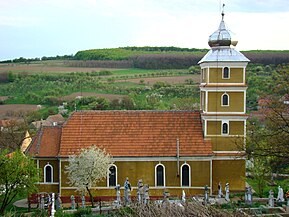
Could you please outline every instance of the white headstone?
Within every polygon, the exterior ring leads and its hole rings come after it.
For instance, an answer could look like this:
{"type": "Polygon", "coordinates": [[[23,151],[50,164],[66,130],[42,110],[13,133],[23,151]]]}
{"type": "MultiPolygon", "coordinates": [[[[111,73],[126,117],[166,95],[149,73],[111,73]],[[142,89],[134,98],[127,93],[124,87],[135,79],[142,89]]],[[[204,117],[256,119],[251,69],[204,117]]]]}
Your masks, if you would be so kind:
{"type": "Polygon", "coordinates": [[[284,202],[284,193],[282,188],[281,187],[280,185],[278,188],[278,195],[276,201],[280,202],[284,202]]]}
{"type": "Polygon", "coordinates": [[[226,183],[225,188],[225,199],[226,201],[230,201],[229,194],[230,192],[229,187],[229,183],[226,183]]]}
{"type": "Polygon", "coordinates": [[[52,193],[52,199],[51,212],[51,217],[54,217],[55,211],[56,213],[55,208],[55,195],[56,194],[52,193]]]}
{"type": "Polygon", "coordinates": [[[185,204],[186,199],[186,195],[184,190],[182,190],[182,202],[184,202],[185,204]]]}
{"type": "Polygon", "coordinates": [[[269,201],[268,202],[270,207],[274,207],[274,193],[271,189],[269,192],[269,201]]]}
{"type": "Polygon", "coordinates": [[[222,191],[222,187],[221,182],[219,182],[218,187],[218,198],[222,198],[223,194],[222,191]]]}

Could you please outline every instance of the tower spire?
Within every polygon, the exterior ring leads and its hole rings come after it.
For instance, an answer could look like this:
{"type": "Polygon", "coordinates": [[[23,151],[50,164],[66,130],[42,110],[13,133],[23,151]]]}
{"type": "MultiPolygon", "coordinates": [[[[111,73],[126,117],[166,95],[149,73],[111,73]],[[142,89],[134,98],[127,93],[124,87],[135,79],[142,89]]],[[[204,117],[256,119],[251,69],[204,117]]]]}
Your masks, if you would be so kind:
{"type": "Polygon", "coordinates": [[[222,7],[222,14],[221,12],[222,18],[222,22],[224,19],[224,14],[225,16],[224,10],[225,4],[223,4],[222,7]]]}

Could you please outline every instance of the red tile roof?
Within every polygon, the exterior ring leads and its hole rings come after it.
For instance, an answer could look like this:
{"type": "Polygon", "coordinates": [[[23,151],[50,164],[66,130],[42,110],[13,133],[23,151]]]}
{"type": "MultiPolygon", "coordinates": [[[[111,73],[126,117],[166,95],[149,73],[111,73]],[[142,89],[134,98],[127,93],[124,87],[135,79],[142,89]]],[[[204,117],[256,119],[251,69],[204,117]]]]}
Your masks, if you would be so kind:
{"type": "Polygon", "coordinates": [[[93,144],[101,148],[105,148],[108,153],[115,157],[147,157],[170,156],[176,156],[176,141],[179,139],[180,156],[205,156],[212,155],[212,147],[210,141],[205,141],[203,135],[200,113],[191,111],[84,111],[73,113],[62,128],[61,143],[59,155],[65,157],[72,154],[78,154],[81,148],[89,147],[93,144]]]}
{"type": "Polygon", "coordinates": [[[54,157],[58,156],[61,138],[61,127],[57,126],[53,127],[42,127],[33,140],[29,147],[27,148],[26,153],[33,156],[44,157],[54,157]]]}

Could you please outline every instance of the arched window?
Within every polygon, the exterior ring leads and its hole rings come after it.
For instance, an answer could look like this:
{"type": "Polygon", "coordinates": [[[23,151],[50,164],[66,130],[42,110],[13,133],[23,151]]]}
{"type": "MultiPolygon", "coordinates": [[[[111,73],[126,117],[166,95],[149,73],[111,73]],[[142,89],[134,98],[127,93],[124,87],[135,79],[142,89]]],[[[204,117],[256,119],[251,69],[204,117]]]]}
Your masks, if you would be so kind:
{"type": "Polygon", "coordinates": [[[185,163],[185,164],[182,165],[181,170],[181,186],[190,186],[190,167],[189,165],[185,163]]]}
{"type": "Polygon", "coordinates": [[[228,134],[229,132],[229,125],[226,121],[225,123],[222,123],[222,134],[228,134]]]}
{"type": "Polygon", "coordinates": [[[113,166],[110,166],[109,170],[108,179],[108,186],[111,187],[115,187],[117,184],[117,167],[115,165],[111,165],[113,166]]]}
{"type": "Polygon", "coordinates": [[[223,79],[229,79],[230,77],[230,72],[228,67],[224,67],[223,70],[223,79]]]}
{"type": "Polygon", "coordinates": [[[53,168],[48,162],[44,167],[44,182],[47,183],[52,183],[53,181],[53,168]]]}
{"type": "Polygon", "coordinates": [[[165,169],[164,165],[160,164],[158,164],[157,166],[156,164],[155,171],[155,185],[158,186],[165,186],[165,169]]]}
{"type": "Polygon", "coordinates": [[[222,106],[229,106],[229,95],[226,93],[225,92],[222,96],[222,106]]]}

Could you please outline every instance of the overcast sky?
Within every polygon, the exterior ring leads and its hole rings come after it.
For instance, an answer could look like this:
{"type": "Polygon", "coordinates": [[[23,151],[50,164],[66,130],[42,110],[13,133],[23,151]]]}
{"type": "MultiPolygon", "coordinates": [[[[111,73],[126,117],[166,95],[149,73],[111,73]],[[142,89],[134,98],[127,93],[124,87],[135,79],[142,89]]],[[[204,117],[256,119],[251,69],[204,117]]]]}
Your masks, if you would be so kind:
{"type": "Polygon", "coordinates": [[[157,0],[0,0],[0,60],[11,59],[22,57],[28,58],[69,54],[74,54],[80,50],[100,48],[110,48],[130,46],[171,46],[193,48],[209,48],[207,42],[208,38],[218,27],[221,18],[220,5],[225,2],[225,21],[229,29],[236,34],[239,41],[236,49],[241,50],[266,49],[274,49],[289,50],[289,5],[288,0],[157,0]]]}

